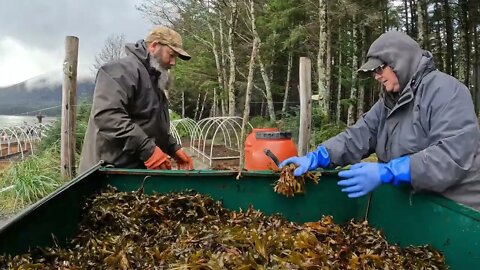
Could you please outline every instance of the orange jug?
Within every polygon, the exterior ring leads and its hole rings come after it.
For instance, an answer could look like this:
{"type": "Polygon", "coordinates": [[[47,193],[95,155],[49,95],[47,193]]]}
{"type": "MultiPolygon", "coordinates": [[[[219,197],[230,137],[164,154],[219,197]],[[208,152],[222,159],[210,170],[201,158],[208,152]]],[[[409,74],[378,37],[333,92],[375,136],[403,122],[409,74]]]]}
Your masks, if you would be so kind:
{"type": "Polygon", "coordinates": [[[276,128],[265,128],[259,129],[255,128],[247,137],[245,143],[245,169],[250,170],[268,170],[277,169],[277,167],[273,161],[264,153],[264,149],[268,149],[278,158],[280,162],[290,157],[299,155],[295,145],[291,138],[291,133],[280,131],[276,128]]]}

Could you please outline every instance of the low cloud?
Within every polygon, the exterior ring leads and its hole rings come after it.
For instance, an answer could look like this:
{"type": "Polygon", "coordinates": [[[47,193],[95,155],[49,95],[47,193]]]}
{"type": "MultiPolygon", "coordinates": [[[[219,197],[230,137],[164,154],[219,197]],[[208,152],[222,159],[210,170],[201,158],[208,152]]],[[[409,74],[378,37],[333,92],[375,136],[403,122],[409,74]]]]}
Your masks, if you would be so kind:
{"type": "Polygon", "coordinates": [[[145,19],[135,7],[145,0],[81,0],[58,0],[38,1],[16,0],[0,0],[0,87],[15,84],[37,76],[37,83],[51,83],[62,82],[62,65],[64,58],[64,42],[67,35],[77,36],[79,40],[79,54],[78,71],[79,79],[95,77],[92,70],[95,56],[103,47],[106,38],[113,34],[124,34],[127,42],[133,42],[144,37],[151,27],[151,23],[145,19]],[[42,79],[44,74],[54,74],[52,78],[42,79]]]}
{"type": "Polygon", "coordinates": [[[10,37],[3,37],[0,41],[0,86],[7,86],[35,76],[39,74],[47,73],[52,70],[57,69],[60,63],[57,63],[53,60],[62,58],[62,52],[53,50],[47,51],[32,47],[26,46],[14,38],[10,37]]]}

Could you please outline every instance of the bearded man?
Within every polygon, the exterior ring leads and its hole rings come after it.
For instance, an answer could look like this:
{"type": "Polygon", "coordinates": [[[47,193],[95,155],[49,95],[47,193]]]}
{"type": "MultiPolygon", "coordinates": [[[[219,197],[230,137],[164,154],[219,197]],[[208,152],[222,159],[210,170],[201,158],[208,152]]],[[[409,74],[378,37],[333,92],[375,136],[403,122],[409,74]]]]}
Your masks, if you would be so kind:
{"type": "Polygon", "coordinates": [[[176,161],[178,169],[193,170],[193,160],[187,155],[169,131],[170,125],[168,102],[165,92],[169,83],[169,71],[176,63],[177,56],[183,60],[188,60],[192,57],[182,49],[182,37],[175,31],[166,27],[160,26],[154,28],[145,39],[125,46],[126,56],[108,63],[101,67],[97,74],[92,108],[84,141],[80,162],[79,173],[83,173],[103,159],[104,165],[112,165],[119,168],[156,169],[168,170],[172,168],[170,156],[176,161]]]}

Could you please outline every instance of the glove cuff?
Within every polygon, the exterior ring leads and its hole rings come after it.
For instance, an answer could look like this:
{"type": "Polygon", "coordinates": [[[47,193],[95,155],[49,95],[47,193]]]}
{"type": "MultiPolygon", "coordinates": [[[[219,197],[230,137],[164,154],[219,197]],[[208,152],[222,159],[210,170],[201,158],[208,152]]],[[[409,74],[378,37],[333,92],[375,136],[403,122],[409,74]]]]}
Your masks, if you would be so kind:
{"type": "Polygon", "coordinates": [[[410,156],[405,156],[395,159],[391,160],[391,161],[380,168],[381,179],[383,183],[391,183],[395,185],[398,185],[403,182],[406,183],[411,183],[410,162],[410,156]]]}
{"type": "Polygon", "coordinates": [[[330,157],[328,152],[326,148],[322,145],[320,145],[317,149],[316,151],[308,152],[306,156],[311,160],[310,167],[309,165],[309,170],[313,170],[319,167],[324,168],[328,167],[330,163],[330,157]]]}

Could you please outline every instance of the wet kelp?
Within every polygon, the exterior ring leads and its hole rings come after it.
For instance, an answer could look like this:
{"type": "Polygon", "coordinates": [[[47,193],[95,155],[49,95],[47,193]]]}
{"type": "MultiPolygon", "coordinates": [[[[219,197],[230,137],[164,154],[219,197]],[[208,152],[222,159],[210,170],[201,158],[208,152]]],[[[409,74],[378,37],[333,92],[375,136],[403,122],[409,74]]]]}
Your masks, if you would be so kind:
{"type": "Polygon", "coordinates": [[[301,224],[290,222],[277,215],[268,216],[252,208],[236,212],[225,209],[220,203],[207,196],[191,192],[147,195],[140,192],[123,193],[110,188],[87,203],[85,216],[75,237],[66,248],[38,248],[27,254],[14,257],[0,257],[0,269],[223,269],[439,269],[445,269],[444,259],[441,253],[427,246],[402,248],[387,243],[380,231],[369,226],[367,222],[359,222],[351,221],[342,226],[334,223],[332,217],[327,216],[318,221],[301,224]]]}
{"type": "Polygon", "coordinates": [[[320,176],[319,172],[315,173],[311,172],[308,172],[301,176],[297,177],[294,176],[293,173],[296,168],[296,164],[289,164],[285,166],[280,170],[280,178],[276,182],[274,187],[274,191],[279,194],[281,194],[287,197],[292,197],[296,194],[305,192],[305,183],[310,179],[313,183],[318,184],[318,180],[320,176]]]}

